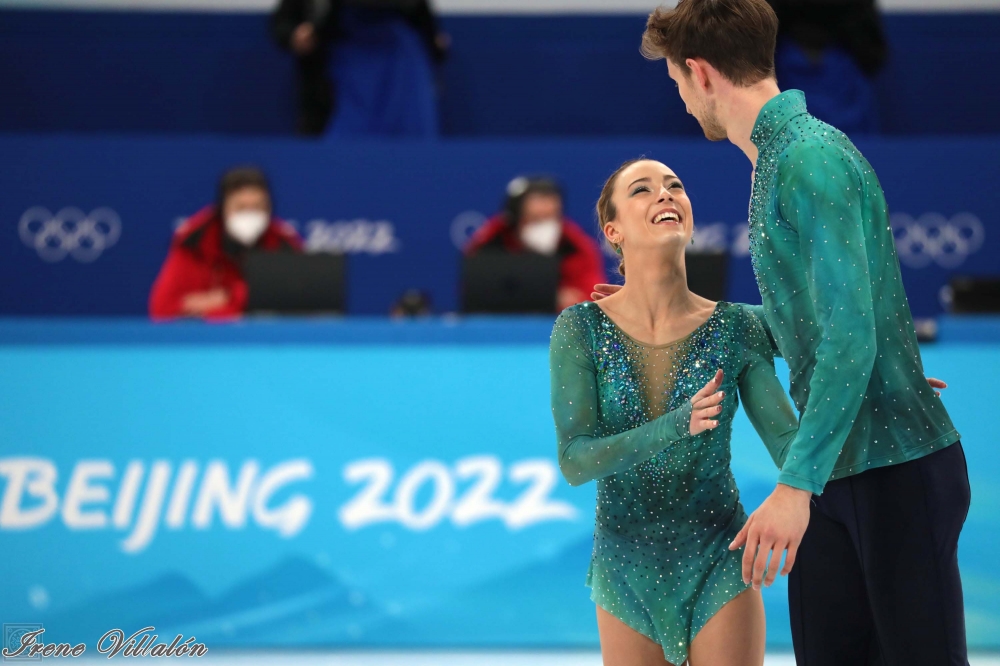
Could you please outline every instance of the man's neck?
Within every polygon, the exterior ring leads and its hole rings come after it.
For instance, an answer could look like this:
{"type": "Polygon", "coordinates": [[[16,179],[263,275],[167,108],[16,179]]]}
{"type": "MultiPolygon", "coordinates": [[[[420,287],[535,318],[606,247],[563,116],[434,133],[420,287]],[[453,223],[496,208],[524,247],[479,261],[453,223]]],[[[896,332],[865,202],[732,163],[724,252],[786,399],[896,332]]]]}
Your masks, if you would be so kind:
{"type": "Polygon", "coordinates": [[[729,140],[744,152],[752,164],[756,165],[758,154],[758,149],[751,139],[752,132],[761,110],[767,102],[781,93],[775,79],[767,79],[748,87],[733,87],[725,110],[724,120],[729,140]]]}

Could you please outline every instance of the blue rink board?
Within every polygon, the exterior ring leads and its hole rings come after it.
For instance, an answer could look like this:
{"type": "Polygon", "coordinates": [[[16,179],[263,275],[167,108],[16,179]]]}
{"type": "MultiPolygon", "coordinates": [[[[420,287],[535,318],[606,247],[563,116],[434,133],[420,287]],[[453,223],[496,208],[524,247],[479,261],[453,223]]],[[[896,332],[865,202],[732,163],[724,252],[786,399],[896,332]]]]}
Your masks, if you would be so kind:
{"type": "MultiPolygon", "coordinates": [[[[94,643],[109,628],[155,626],[161,635],[192,634],[210,646],[259,647],[334,646],[493,646],[594,647],[598,643],[593,605],[583,584],[593,523],[594,485],[572,488],[558,476],[549,403],[546,321],[485,321],[409,324],[362,322],[156,327],[138,323],[0,322],[0,569],[4,574],[0,621],[45,623],[47,640],[94,643]]],[[[992,565],[1000,544],[1000,457],[984,418],[995,410],[1000,344],[932,345],[923,351],[927,373],[948,380],[945,402],[964,437],[974,498],[960,550],[971,647],[1000,648],[1000,576],[992,565]]],[[[751,511],[773,487],[776,470],[741,413],[734,428],[734,467],[746,507],[751,511]]],[[[784,582],[765,592],[770,647],[790,644],[784,582]]]]}

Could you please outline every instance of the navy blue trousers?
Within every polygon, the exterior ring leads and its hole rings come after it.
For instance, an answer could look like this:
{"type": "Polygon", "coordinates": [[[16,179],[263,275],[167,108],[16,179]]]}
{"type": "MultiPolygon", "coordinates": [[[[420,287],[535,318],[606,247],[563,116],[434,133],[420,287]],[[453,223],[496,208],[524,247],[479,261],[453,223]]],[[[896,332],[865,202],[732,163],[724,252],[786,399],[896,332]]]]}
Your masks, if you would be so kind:
{"type": "Polygon", "coordinates": [[[789,603],[792,635],[797,666],[968,666],[963,598],[957,555],[958,539],[969,510],[971,496],[965,455],[960,442],[919,459],[869,471],[828,483],[822,495],[813,497],[810,521],[789,579],[789,603]]]}

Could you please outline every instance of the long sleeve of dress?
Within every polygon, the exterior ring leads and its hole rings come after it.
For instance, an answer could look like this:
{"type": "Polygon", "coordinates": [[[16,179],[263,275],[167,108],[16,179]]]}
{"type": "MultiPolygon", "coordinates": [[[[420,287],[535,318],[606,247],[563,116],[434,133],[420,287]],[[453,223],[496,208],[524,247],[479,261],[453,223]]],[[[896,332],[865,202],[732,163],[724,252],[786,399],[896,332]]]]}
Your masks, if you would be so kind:
{"type": "Polygon", "coordinates": [[[550,343],[551,401],[557,436],[559,465],[564,476],[570,484],[575,486],[629,469],[689,435],[691,402],[633,429],[614,435],[601,436],[598,423],[599,396],[593,350],[589,334],[577,314],[567,309],[556,320],[550,343]]]}
{"type": "Polygon", "coordinates": [[[793,440],[778,482],[819,494],[829,479],[858,414],[873,370],[876,354],[875,320],[863,222],[863,202],[857,165],[824,149],[823,144],[805,142],[793,145],[779,172],[778,206],[780,215],[798,234],[799,251],[810,298],[814,302],[820,336],[806,404],[802,412],[797,437],[793,440]]]}
{"type": "Polygon", "coordinates": [[[746,306],[744,330],[745,355],[746,363],[738,378],[738,390],[743,407],[752,425],[764,443],[779,470],[784,463],[788,448],[798,429],[798,420],[785,390],[776,376],[773,359],[772,343],[761,320],[751,306],[746,306]]]}
{"type": "Polygon", "coordinates": [[[743,308],[756,315],[758,321],[766,335],[769,344],[770,344],[772,353],[774,357],[781,358],[782,355],[777,345],[772,332],[767,322],[764,312],[764,305],[759,305],[741,304],[743,308]]]}

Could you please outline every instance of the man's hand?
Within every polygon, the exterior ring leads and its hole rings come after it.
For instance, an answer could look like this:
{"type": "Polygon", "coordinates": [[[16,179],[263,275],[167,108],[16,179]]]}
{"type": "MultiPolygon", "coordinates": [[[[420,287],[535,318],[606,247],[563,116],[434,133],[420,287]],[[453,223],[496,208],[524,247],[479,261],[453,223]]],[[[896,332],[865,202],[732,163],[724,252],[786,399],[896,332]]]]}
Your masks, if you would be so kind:
{"type": "Polygon", "coordinates": [[[812,493],[779,483],[776,488],[760,507],[754,511],[729,548],[734,551],[745,544],[746,548],[743,558],[743,580],[755,589],[772,584],[777,574],[783,551],[787,550],[785,564],[781,571],[783,577],[793,569],[797,551],[809,522],[812,493]]]}
{"type": "MultiPolygon", "coordinates": [[[[942,390],[947,388],[947,384],[940,380],[933,378],[927,378],[927,381],[930,386],[935,389],[942,389],[942,390]]],[[[935,393],[937,397],[941,397],[941,392],[936,390],[935,393]]]]}
{"type": "Polygon", "coordinates": [[[315,50],[317,44],[315,28],[311,23],[302,23],[293,31],[291,42],[291,47],[294,53],[300,56],[307,55],[315,50]]]}
{"type": "Polygon", "coordinates": [[[209,291],[192,293],[185,296],[182,302],[182,309],[185,315],[202,316],[223,307],[229,303],[229,294],[224,288],[217,288],[209,291]]]}
{"type": "Polygon", "coordinates": [[[594,290],[591,295],[592,300],[598,301],[619,291],[622,287],[621,285],[601,284],[594,285],[594,290]]]}

